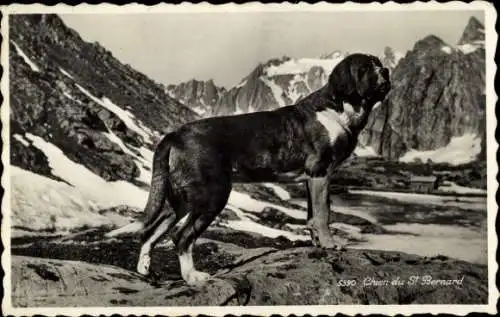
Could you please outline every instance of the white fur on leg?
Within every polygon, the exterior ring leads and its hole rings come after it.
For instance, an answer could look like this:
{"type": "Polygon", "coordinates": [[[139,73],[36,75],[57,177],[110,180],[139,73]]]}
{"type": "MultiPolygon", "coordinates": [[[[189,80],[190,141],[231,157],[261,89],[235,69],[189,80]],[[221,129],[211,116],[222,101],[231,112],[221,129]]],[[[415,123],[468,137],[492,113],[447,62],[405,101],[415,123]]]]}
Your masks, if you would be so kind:
{"type": "Polygon", "coordinates": [[[141,253],[139,257],[138,263],[137,266],[137,271],[139,274],[147,276],[149,273],[150,263],[151,259],[149,254],[145,254],[141,253]]]}
{"type": "Polygon", "coordinates": [[[194,266],[194,260],[193,262],[192,252],[193,244],[191,244],[186,251],[186,252],[179,254],[179,258],[181,270],[181,275],[188,285],[195,286],[201,286],[210,278],[210,274],[196,270],[194,266]]]}
{"type": "Polygon", "coordinates": [[[140,252],[136,270],[140,274],[145,275],[149,274],[151,258],[150,253],[153,246],[171,227],[175,217],[169,217],[162,222],[154,231],[153,233],[142,246],[140,252]]]}
{"type": "Polygon", "coordinates": [[[182,217],[176,224],[175,226],[178,227],[180,227],[184,225],[187,220],[188,216],[189,218],[190,213],[188,213],[182,217]]]}

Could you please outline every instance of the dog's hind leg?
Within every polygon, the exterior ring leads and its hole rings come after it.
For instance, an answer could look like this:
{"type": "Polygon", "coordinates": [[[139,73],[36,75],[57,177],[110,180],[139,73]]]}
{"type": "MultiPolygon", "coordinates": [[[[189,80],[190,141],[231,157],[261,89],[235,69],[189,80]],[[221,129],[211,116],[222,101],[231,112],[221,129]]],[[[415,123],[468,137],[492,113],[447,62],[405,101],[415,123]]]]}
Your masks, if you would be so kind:
{"type": "Polygon", "coordinates": [[[137,264],[137,273],[144,275],[149,275],[149,273],[151,258],[150,254],[155,245],[172,229],[176,222],[176,216],[173,212],[169,215],[164,217],[148,230],[144,232],[142,240],[144,240],[140,250],[139,258],[137,264]]]}
{"type": "Polygon", "coordinates": [[[170,179],[170,170],[169,163],[170,153],[176,138],[176,134],[168,134],[158,145],[155,151],[153,159],[153,172],[148,199],[144,212],[142,222],[143,226],[142,233],[142,244],[137,265],[137,272],[144,275],[149,275],[150,259],[150,253],[155,244],[175,225],[177,219],[173,204],[173,194],[170,179]]]}
{"type": "MultiPolygon", "coordinates": [[[[196,270],[192,254],[195,241],[206,229],[215,218],[223,209],[229,196],[230,186],[223,186],[222,188],[220,183],[212,186],[207,183],[200,187],[192,187],[186,190],[187,195],[184,196],[186,199],[184,203],[188,212],[186,220],[174,235],[173,240],[176,245],[180,264],[182,278],[190,285],[201,285],[210,278],[210,274],[196,270]]],[[[219,181],[225,183],[223,179],[219,181]]]]}
{"type": "Polygon", "coordinates": [[[178,237],[176,243],[180,265],[182,278],[190,285],[202,285],[211,276],[207,273],[196,270],[194,263],[192,252],[195,241],[202,232],[208,227],[215,217],[215,215],[205,214],[194,217],[190,213],[185,224],[178,233],[178,237]]]}

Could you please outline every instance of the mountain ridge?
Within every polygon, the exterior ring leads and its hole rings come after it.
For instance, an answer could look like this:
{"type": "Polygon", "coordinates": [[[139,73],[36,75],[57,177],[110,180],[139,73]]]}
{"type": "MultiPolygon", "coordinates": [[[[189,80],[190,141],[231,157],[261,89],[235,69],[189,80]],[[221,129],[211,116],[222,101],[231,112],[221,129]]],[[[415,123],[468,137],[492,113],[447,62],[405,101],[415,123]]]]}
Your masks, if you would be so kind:
{"type": "Polygon", "coordinates": [[[213,79],[210,79],[206,81],[194,79],[192,79],[186,82],[183,82],[177,85],[167,85],[166,90],[171,97],[179,101],[193,110],[200,116],[210,116],[215,105],[221,97],[221,95],[226,94],[226,89],[216,85],[213,79]]]}
{"type": "MultiPolygon", "coordinates": [[[[365,143],[373,146],[376,152],[388,158],[399,158],[411,151],[428,151],[445,147],[454,139],[471,132],[478,140],[468,146],[474,147],[475,155],[481,157],[480,153],[484,151],[485,125],[485,57],[484,42],[466,43],[462,41],[452,46],[436,36],[432,35],[419,40],[394,69],[391,78],[394,84],[382,106],[375,110],[371,117],[361,139],[365,143]]],[[[463,152],[456,155],[467,155],[467,147],[463,152]]],[[[435,162],[440,159],[434,157],[435,162]]],[[[425,155],[421,156],[425,160],[425,155]]]]}
{"type": "MultiPolygon", "coordinates": [[[[417,160],[429,160],[444,163],[459,164],[466,163],[469,159],[454,161],[439,154],[448,146],[452,144],[468,133],[477,136],[467,144],[459,155],[467,156],[471,150],[475,156],[471,160],[484,158],[485,133],[484,112],[485,100],[481,93],[484,89],[484,27],[475,17],[471,17],[462,33],[460,40],[455,44],[448,44],[437,36],[431,34],[416,41],[412,49],[403,54],[387,46],[380,57],[383,64],[389,68],[394,85],[393,90],[380,108],[375,110],[360,138],[360,146],[357,153],[382,156],[388,159],[407,161],[411,157],[417,160]],[[409,103],[410,108],[416,107],[422,109],[417,111],[404,111],[405,119],[412,131],[403,130],[404,124],[395,121],[404,105],[409,103]],[[424,137],[419,137],[418,127],[428,121],[434,116],[450,123],[451,127],[433,122],[427,126],[430,130],[425,131],[424,137]],[[400,97],[401,92],[410,89],[412,84],[417,84],[419,88],[400,97]],[[437,139],[431,138],[431,130],[436,128],[440,131],[437,139]],[[434,105],[431,104],[427,95],[434,96],[434,105]],[[471,70],[471,77],[467,76],[465,69],[471,70]],[[417,119],[423,115],[425,122],[417,119]],[[395,95],[396,102],[389,101],[395,95]]],[[[212,116],[226,115],[273,109],[297,102],[301,98],[324,85],[331,68],[348,53],[334,51],[315,59],[300,59],[285,57],[272,59],[255,67],[253,71],[233,87],[228,89],[213,106],[212,116]]]]}
{"type": "Polygon", "coordinates": [[[484,26],[476,17],[472,16],[469,20],[458,43],[458,45],[461,45],[478,41],[484,41],[485,39],[484,26]]]}
{"type": "Polygon", "coordinates": [[[194,112],[168,96],[158,84],[114,58],[112,54],[98,43],[87,43],[73,30],[67,27],[58,15],[11,15],[10,20],[10,72],[11,114],[10,118],[12,151],[11,164],[52,177],[50,163],[26,136],[31,135],[38,136],[56,145],[71,159],[81,163],[105,179],[111,181],[122,179],[133,181],[140,177],[142,164],[137,162],[144,159],[141,148],[151,151],[157,138],[162,134],[185,122],[191,121],[198,117],[194,112]]]}

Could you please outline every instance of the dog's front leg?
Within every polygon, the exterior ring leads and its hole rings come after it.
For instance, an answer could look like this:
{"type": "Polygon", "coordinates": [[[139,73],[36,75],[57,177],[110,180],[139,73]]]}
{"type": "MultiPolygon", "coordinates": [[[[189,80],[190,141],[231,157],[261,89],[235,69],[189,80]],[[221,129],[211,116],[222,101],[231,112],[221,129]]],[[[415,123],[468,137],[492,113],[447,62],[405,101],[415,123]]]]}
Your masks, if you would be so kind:
{"type": "Polygon", "coordinates": [[[308,194],[308,216],[307,227],[310,231],[313,245],[329,249],[341,250],[344,246],[344,241],[334,238],[331,234],[329,228],[330,211],[329,186],[329,182],[328,177],[314,177],[306,181],[307,182],[306,186],[308,194]]]}

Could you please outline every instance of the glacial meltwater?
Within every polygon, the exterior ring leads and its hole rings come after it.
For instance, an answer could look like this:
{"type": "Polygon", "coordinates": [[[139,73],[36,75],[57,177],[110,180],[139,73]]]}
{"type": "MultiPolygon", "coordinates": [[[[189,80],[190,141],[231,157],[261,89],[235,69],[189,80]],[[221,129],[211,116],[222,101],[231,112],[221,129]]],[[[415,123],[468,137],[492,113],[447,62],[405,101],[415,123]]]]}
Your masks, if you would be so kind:
{"type": "MultiPolygon", "coordinates": [[[[374,191],[352,191],[345,194],[331,196],[331,209],[338,212],[355,215],[381,225],[388,230],[389,234],[356,233],[365,241],[354,243],[348,247],[353,248],[391,250],[427,256],[442,255],[479,264],[487,264],[487,218],[486,197],[466,197],[427,195],[418,194],[374,191]]],[[[356,231],[356,227],[344,226],[343,229],[356,231]]],[[[301,200],[300,205],[305,206],[305,202],[301,200]]]]}

